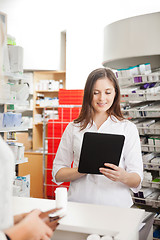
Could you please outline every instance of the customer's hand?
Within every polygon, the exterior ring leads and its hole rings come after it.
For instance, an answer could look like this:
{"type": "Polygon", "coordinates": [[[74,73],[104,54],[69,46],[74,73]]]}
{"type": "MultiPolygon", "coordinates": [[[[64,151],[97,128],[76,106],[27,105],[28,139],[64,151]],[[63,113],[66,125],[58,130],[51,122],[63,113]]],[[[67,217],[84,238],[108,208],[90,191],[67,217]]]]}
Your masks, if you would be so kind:
{"type": "Polygon", "coordinates": [[[18,223],[26,217],[29,213],[24,213],[16,215],[14,217],[14,224],[17,224],[18,223]]]}
{"type": "Polygon", "coordinates": [[[37,209],[31,212],[18,223],[12,227],[8,229],[5,230],[5,233],[13,240],[50,240],[51,237],[53,233],[52,229],[40,218],[41,211],[37,209]]]}
{"type": "Polygon", "coordinates": [[[104,168],[100,168],[99,170],[102,174],[108,178],[113,181],[118,182],[126,183],[127,179],[127,173],[124,169],[113,164],[105,163],[104,164],[105,166],[110,168],[112,169],[104,168]]]}
{"type": "Polygon", "coordinates": [[[40,215],[41,220],[42,219],[54,232],[56,228],[59,224],[58,221],[63,217],[59,217],[59,216],[54,220],[52,220],[49,216],[49,214],[55,213],[57,211],[61,209],[57,208],[54,208],[56,209],[52,209],[48,211],[44,212],[43,211],[40,215]]]}

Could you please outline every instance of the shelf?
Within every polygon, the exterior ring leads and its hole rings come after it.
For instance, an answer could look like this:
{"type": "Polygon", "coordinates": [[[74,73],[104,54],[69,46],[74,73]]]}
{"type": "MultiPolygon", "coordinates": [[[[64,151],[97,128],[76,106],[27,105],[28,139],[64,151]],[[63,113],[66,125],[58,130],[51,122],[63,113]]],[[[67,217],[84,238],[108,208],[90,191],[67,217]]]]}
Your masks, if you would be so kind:
{"type": "MultiPolygon", "coordinates": [[[[131,76],[121,77],[116,78],[119,80],[120,79],[134,79],[136,77],[140,77],[155,76],[160,76],[160,73],[153,72],[149,74],[139,74],[131,76]]],[[[144,83],[155,82],[160,82],[160,81],[156,80],[158,81],[154,80],[152,81],[147,81],[144,83]]],[[[142,83],[144,82],[139,82],[142,83]]]]}
{"type": "Polygon", "coordinates": [[[36,90],[36,93],[58,93],[60,91],[56,90],[36,90]]]}
{"type": "Polygon", "coordinates": [[[131,109],[123,110],[122,108],[122,111],[127,117],[132,118],[160,118],[160,113],[158,109],[150,110],[145,109],[147,110],[142,109],[144,110],[131,109]]]}
{"type": "Polygon", "coordinates": [[[129,84],[125,84],[123,85],[119,84],[122,89],[133,86],[137,86],[146,84],[147,83],[160,83],[160,81],[154,80],[152,81],[146,81],[134,83],[134,82],[129,84]]]}
{"type": "Polygon", "coordinates": [[[144,144],[145,145],[141,145],[142,151],[143,152],[147,152],[160,153],[160,145],[159,147],[155,147],[154,145],[150,145],[144,144]],[[146,150],[146,149],[144,151],[144,147],[148,147],[146,148],[150,147],[155,148],[153,149],[155,150],[149,150],[151,149],[146,150]],[[159,150],[158,151],[156,150],[155,149],[156,148],[158,148],[159,150]]]}
{"type": "Polygon", "coordinates": [[[23,74],[17,73],[4,73],[4,76],[11,80],[26,80],[29,78],[26,78],[23,74]]]}
{"type": "Polygon", "coordinates": [[[29,102],[27,101],[13,100],[4,99],[0,99],[0,105],[6,104],[7,105],[11,104],[18,105],[25,105],[25,106],[29,105],[29,102]]]}
{"type": "Polygon", "coordinates": [[[22,164],[28,162],[28,158],[24,158],[24,159],[16,161],[15,164],[15,165],[22,164]]]}
{"type": "Polygon", "coordinates": [[[148,127],[136,127],[139,129],[152,130],[160,130],[160,128],[155,127],[157,128],[150,128],[150,126],[148,127]]]}
{"type": "Polygon", "coordinates": [[[144,169],[144,170],[155,171],[160,171],[160,164],[150,163],[143,163],[144,167],[143,165],[144,169]]]}
{"type": "Polygon", "coordinates": [[[34,123],[34,125],[43,125],[43,122],[37,122],[39,123],[34,123]]]}
{"type": "MultiPolygon", "coordinates": [[[[160,171],[160,168],[152,167],[148,167],[144,166],[144,170],[155,171],[160,171]]],[[[145,165],[147,165],[146,163],[145,165]]]]}
{"type": "Polygon", "coordinates": [[[7,128],[8,127],[0,129],[0,132],[13,132],[24,131],[28,131],[28,128],[20,127],[15,127],[7,128]]]}
{"type": "Polygon", "coordinates": [[[123,102],[135,102],[150,101],[155,101],[160,100],[160,92],[156,93],[135,93],[121,94],[121,97],[123,102]]]}
{"type": "MultiPolygon", "coordinates": [[[[153,188],[160,189],[160,182],[149,181],[145,181],[145,179],[142,183],[142,186],[147,187],[153,188]]],[[[160,202],[160,201],[159,200],[159,202],[160,202]]]]}
{"type": "MultiPolygon", "coordinates": [[[[51,139],[49,140],[59,139],[60,141],[61,137],[45,137],[45,140],[51,139]]],[[[57,123],[57,122],[56,121],[56,123],[57,123]]]]}
{"type": "Polygon", "coordinates": [[[154,218],[154,223],[155,225],[159,225],[160,227],[160,219],[154,218]]]}
{"type": "Polygon", "coordinates": [[[159,166],[160,168],[160,164],[156,163],[153,163],[143,162],[143,164],[151,166],[159,166]]]}
{"type": "Polygon", "coordinates": [[[149,144],[141,144],[141,147],[148,147],[159,148],[160,150],[160,146],[153,145],[149,144]]]}
{"type": "MultiPolygon", "coordinates": [[[[140,110],[136,109],[126,109],[121,111],[126,112],[143,112],[141,113],[146,112],[156,112],[160,110],[158,108],[156,109],[151,110],[153,109],[144,110],[146,109],[144,108],[140,110]]],[[[147,108],[147,107],[146,106],[146,108],[147,108]]],[[[141,116],[140,115],[140,117],[141,117],[141,116]]]]}
{"type": "Polygon", "coordinates": [[[133,201],[134,200],[138,200],[139,201],[134,201],[135,204],[138,204],[147,206],[151,206],[155,208],[156,208],[160,207],[160,201],[149,199],[147,201],[147,198],[140,198],[132,196],[133,201]]]}
{"type": "Polygon", "coordinates": [[[58,106],[35,106],[36,109],[41,109],[48,108],[49,109],[58,108],[58,106]]]}
{"type": "Polygon", "coordinates": [[[24,109],[26,108],[20,109],[13,108],[15,109],[12,111],[21,112],[19,113],[24,112],[33,112],[33,109],[28,108],[24,109]]]}
{"type": "Polygon", "coordinates": [[[57,105],[55,106],[42,106],[44,107],[40,106],[35,106],[35,108],[39,109],[37,108],[41,109],[48,108],[53,108],[51,109],[56,108],[76,108],[77,107],[78,108],[83,106],[81,105],[57,105]]]}
{"type": "Polygon", "coordinates": [[[142,85],[148,83],[160,83],[160,80],[152,79],[154,80],[150,80],[146,81],[148,80],[143,81],[143,77],[145,77],[146,78],[150,76],[155,77],[159,77],[160,75],[160,74],[156,74],[152,73],[151,74],[143,75],[138,75],[127,77],[119,77],[117,78],[119,82],[119,84],[122,89],[127,87],[134,86],[142,85]],[[135,82],[134,79],[135,78],[137,77],[141,77],[142,79],[142,81],[140,82],[135,82]]]}

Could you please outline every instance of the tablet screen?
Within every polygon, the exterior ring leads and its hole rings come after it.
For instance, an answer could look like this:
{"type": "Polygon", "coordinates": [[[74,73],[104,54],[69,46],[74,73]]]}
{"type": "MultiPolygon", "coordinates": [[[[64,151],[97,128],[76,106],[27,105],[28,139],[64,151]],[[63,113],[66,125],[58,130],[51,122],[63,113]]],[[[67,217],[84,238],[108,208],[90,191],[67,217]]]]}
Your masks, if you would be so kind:
{"type": "Polygon", "coordinates": [[[99,133],[89,132],[85,132],[84,135],[81,149],[80,158],[78,169],[78,172],[82,173],[95,174],[101,174],[98,169],[101,167],[105,167],[103,163],[110,163],[114,164],[118,166],[120,161],[121,153],[123,148],[125,137],[124,135],[111,134],[99,133]]]}

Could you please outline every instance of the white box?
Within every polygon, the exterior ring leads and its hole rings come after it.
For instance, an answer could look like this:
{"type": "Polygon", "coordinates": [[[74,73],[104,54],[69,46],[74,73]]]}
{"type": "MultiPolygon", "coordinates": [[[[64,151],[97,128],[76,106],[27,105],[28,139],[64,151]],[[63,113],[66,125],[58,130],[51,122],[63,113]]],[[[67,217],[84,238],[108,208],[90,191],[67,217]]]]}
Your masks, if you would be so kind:
{"type": "Polygon", "coordinates": [[[23,144],[21,143],[16,143],[18,147],[17,160],[17,161],[21,162],[24,158],[24,152],[25,148],[23,144]]]}
{"type": "Polygon", "coordinates": [[[17,186],[18,186],[18,191],[16,191],[17,196],[22,197],[30,197],[30,174],[27,175],[22,177],[16,177],[16,179],[14,181],[14,185],[17,186]]]}
{"type": "Polygon", "coordinates": [[[154,141],[155,145],[155,148],[156,152],[160,152],[160,137],[155,137],[154,141]]]}
{"type": "Polygon", "coordinates": [[[3,55],[3,67],[4,73],[9,73],[11,69],[10,68],[9,53],[7,45],[7,44],[8,43],[4,44],[3,55]]]}
{"type": "Polygon", "coordinates": [[[159,199],[158,198],[160,194],[160,192],[159,191],[155,191],[157,192],[152,193],[148,196],[146,197],[146,201],[147,205],[148,205],[152,206],[154,202],[152,201],[155,200],[155,201],[159,199]]]}
{"type": "Polygon", "coordinates": [[[148,154],[144,154],[142,157],[144,162],[148,162],[152,159],[154,158],[155,154],[153,153],[146,153],[148,154]]]}
{"type": "Polygon", "coordinates": [[[150,151],[154,151],[154,137],[150,137],[150,138],[148,138],[148,143],[149,145],[152,145],[152,146],[149,146],[149,149],[150,151]],[[153,146],[153,147],[152,147],[153,146]]]}
{"type": "Polygon", "coordinates": [[[18,145],[17,147],[16,143],[10,143],[9,146],[11,149],[15,157],[15,160],[17,160],[18,154],[18,145]]]}
{"type": "Polygon", "coordinates": [[[151,162],[152,163],[154,164],[150,166],[155,169],[160,170],[160,166],[156,166],[155,164],[160,164],[160,157],[156,157],[152,159],[151,162]]]}
{"type": "Polygon", "coordinates": [[[19,72],[17,73],[23,73],[23,48],[19,46],[8,45],[9,55],[10,66],[11,72],[15,73],[19,72]]]}

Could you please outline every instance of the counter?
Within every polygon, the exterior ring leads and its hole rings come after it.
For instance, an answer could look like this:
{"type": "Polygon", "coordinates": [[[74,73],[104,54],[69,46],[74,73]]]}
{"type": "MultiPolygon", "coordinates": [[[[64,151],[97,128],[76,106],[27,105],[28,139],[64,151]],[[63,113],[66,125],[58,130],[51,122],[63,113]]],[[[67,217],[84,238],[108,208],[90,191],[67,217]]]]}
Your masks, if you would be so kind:
{"type": "MultiPolygon", "coordinates": [[[[141,224],[145,212],[144,210],[127,208],[114,207],[98,205],[90,204],[85,204],[72,202],[68,202],[67,213],[65,217],[60,220],[60,224],[57,229],[54,233],[52,239],[55,240],[86,240],[87,236],[90,234],[96,233],[100,235],[108,235],[112,236],[114,240],[139,240],[139,233],[138,233],[140,222],[141,224]]],[[[27,212],[36,208],[38,208],[44,211],[48,210],[55,207],[55,200],[41,199],[33,198],[13,197],[13,209],[14,214],[18,214],[23,212],[27,212]]]]}

